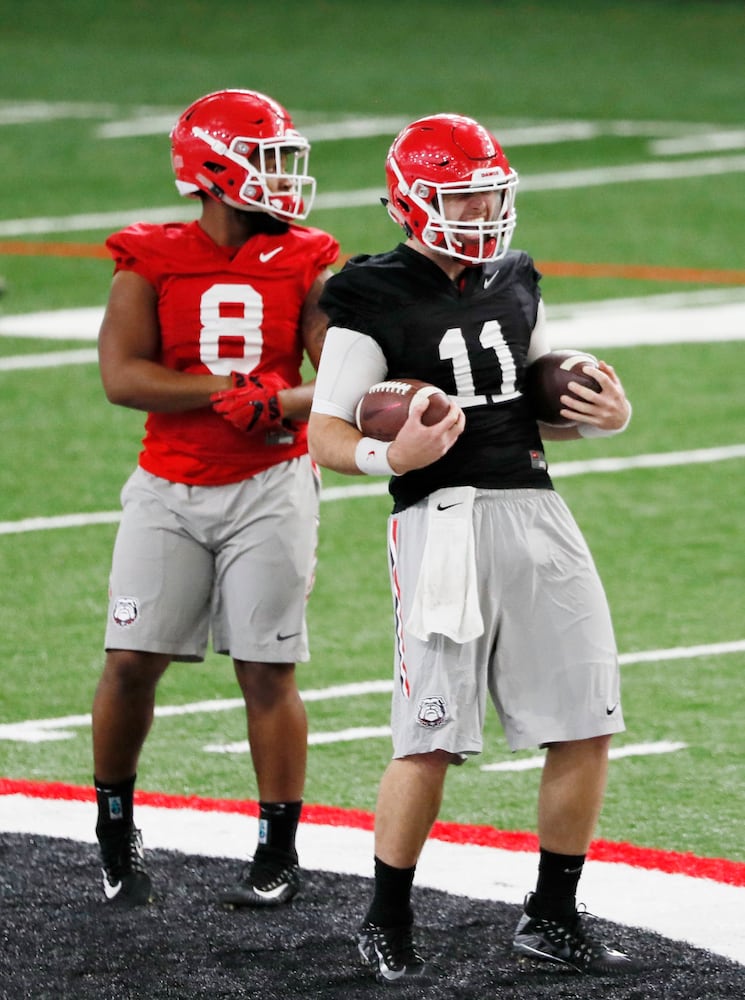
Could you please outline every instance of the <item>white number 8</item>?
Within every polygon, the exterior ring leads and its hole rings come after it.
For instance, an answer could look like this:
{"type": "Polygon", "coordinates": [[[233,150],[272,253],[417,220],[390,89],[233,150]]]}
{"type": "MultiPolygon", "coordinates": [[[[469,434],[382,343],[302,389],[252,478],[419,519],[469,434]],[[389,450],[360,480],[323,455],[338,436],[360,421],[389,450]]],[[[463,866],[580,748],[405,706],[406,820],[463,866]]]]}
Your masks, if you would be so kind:
{"type": "Polygon", "coordinates": [[[261,296],[252,286],[241,284],[215,284],[202,295],[200,307],[200,360],[214,375],[229,375],[234,369],[249,373],[258,363],[261,356],[263,337],[262,331],[263,303],[261,296]]]}

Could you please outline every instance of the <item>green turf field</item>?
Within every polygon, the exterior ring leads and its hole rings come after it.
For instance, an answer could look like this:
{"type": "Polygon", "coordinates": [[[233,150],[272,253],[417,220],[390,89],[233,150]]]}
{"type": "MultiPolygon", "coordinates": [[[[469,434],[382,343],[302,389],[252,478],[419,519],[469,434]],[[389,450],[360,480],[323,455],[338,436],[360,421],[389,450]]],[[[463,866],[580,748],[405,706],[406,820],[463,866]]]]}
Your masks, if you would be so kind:
{"type": "MultiPolygon", "coordinates": [[[[282,101],[313,140],[311,163],[320,197],[309,221],[336,234],[345,253],[387,248],[399,237],[375,198],[383,192],[383,158],[397,127],[421,114],[454,110],[481,118],[499,134],[521,178],[516,239],[544,267],[546,303],[557,304],[704,290],[735,295],[743,281],[745,77],[741,69],[745,10],[741,2],[471,2],[465,9],[441,0],[259,4],[189,0],[173,7],[148,0],[119,5],[89,1],[15,4],[0,0],[0,269],[6,284],[0,318],[38,311],[103,305],[112,271],[108,261],[91,255],[107,233],[136,218],[194,215],[177,196],[168,165],[168,123],[199,94],[231,85],[266,90],[282,101]],[[634,267],[621,277],[596,265],[634,267]]],[[[627,732],[614,743],[619,750],[650,744],[669,752],[636,752],[614,763],[600,837],[742,860],[744,753],[739,700],[745,663],[743,614],[742,457],[556,476],[593,548],[611,600],[622,655],[627,732]]],[[[117,511],[119,489],[135,462],[143,416],[106,404],[94,363],[7,368],[17,356],[91,348],[92,342],[0,335],[0,425],[3,429],[0,469],[0,725],[74,717],[56,727],[0,731],[0,775],[88,784],[91,774],[89,731],[85,723],[98,673],[114,522],[43,528],[25,520],[117,511]]],[[[386,681],[390,671],[390,614],[384,546],[385,495],[324,501],[317,582],[309,610],[313,659],[301,672],[312,736],[307,801],[371,809],[390,747],[386,735],[321,743],[322,734],[387,726],[386,681]],[[322,698],[324,688],[365,683],[372,687],[322,698]]],[[[634,400],[635,419],[623,438],[552,446],[548,457],[559,464],[743,445],[742,341],[707,343],[603,348],[634,400]]],[[[255,795],[240,707],[159,716],[142,757],[141,788],[234,798],[255,795]]],[[[441,818],[532,830],[539,770],[481,770],[511,761],[492,716],[483,757],[450,777],[441,818]]],[[[211,655],[205,665],[172,667],[160,688],[163,708],[238,697],[229,662],[211,655]]],[[[324,486],[364,485],[327,474],[324,486]]]]}

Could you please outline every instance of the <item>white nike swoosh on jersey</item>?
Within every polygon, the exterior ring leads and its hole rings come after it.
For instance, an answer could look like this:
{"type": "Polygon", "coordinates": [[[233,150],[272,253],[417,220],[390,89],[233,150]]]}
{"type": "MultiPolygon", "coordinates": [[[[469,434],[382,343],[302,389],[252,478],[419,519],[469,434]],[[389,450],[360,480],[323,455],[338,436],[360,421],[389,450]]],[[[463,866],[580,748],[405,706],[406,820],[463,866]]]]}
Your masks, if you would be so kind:
{"type": "Polygon", "coordinates": [[[491,284],[499,274],[499,269],[492,274],[485,278],[484,283],[484,289],[488,289],[491,284]]]}
{"type": "Polygon", "coordinates": [[[259,253],[259,259],[262,263],[266,263],[283,250],[283,246],[279,246],[270,251],[264,252],[259,253]]]}

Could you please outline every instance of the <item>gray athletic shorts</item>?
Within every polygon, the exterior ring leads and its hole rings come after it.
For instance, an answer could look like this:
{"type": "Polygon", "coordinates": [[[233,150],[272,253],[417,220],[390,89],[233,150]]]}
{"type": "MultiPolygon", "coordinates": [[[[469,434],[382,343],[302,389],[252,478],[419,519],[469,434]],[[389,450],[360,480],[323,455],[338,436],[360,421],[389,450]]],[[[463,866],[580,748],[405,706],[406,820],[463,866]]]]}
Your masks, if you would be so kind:
{"type": "MultiPolygon", "coordinates": [[[[494,703],[512,751],[624,731],[620,700],[617,650],[606,597],[590,553],[572,515],[559,495],[549,490],[478,490],[472,505],[478,597],[484,628],[483,634],[462,644],[433,631],[426,642],[412,634],[407,625],[427,534],[428,505],[426,500],[389,518],[389,542],[396,631],[392,709],[394,758],[441,749],[461,756],[481,753],[487,694],[494,703]]],[[[452,551],[452,561],[464,558],[463,553],[452,551]]]]}
{"type": "Polygon", "coordinates": [[[211,628],[214,650],[240,660],[272,663],[301,662],[309,659],[305,612],[315,568],[320,490],[318,473],[307,455],[274,466],[251,478],[235,484],[207,487],[175,484],[137,468],[121,491],[122,515],[113,554],[105,648],[161,652],[176,660],[203,661],[211,628]]]}

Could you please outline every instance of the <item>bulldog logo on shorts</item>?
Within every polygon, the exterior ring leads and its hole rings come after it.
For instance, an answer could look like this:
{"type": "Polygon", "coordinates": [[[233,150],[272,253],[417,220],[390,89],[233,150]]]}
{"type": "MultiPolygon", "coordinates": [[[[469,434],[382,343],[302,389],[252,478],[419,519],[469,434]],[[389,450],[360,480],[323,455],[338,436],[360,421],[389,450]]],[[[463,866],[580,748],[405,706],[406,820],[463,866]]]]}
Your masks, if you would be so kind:
{"type": "Polygon", "coordinates": [[[136,599],[128,597],[119,597],[116,602],[113,610],[112,617],[114,622],[121,627],[128,627],[135,623],[138,617],[138,607],[136,599]]]}
{"type": "Polygon", "coordinates": [[[434,728],[443,724],[446,720],[446,707],[443,697],[429,697],[422,700],[419,705],[417,716],[417,720],[420,725],[427,728],[434,728]]]}

